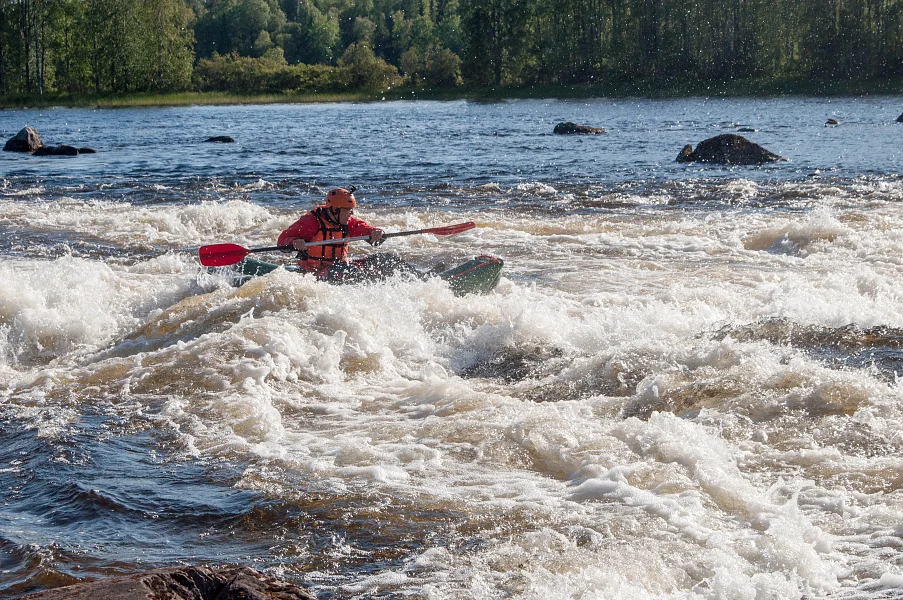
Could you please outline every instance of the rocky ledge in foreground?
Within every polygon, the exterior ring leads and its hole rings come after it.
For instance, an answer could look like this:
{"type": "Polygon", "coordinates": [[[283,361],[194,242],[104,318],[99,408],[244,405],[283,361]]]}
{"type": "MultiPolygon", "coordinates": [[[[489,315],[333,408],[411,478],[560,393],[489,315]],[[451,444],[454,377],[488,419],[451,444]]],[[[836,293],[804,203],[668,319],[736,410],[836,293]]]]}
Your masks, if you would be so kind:
{"type": "Polygon", "coordinates": [[[606,133],[606,129],[583,125],[571,122],[560,122],[554,128],[553,133],[565,135],[566,134],[578,134],[591,135],[595,134],[606,133]]]}
{"type": "Polygon", "coordinates": [[[110,578],[53,589],[24,596],[21,600],[257,600],[315,600],[315,597],[301,587],[269,577],[253,569],[247,568],[220,569],[204,567],[181,567],[156,570],[128,576],[110,578]]]}
{"type": "Polygon", "coordinates": [[[773,153],[741,136],[732,134],[724,134],[700,142],[694,151],[691,145],[686,145],[677,157],[677,162],[694,162],[713,163],[731,165],[757,165],[771,162],[788,160],[773,153]]]}

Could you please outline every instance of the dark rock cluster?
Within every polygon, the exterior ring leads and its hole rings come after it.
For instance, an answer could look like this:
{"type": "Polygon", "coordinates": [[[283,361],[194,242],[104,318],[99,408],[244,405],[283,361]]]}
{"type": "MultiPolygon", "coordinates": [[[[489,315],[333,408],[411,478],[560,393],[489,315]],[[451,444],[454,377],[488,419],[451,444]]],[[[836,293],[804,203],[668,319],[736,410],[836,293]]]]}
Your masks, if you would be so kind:
{"type": "Polygon", "coordinates": [[[270,577],[250,568],[220,569],[191,566],[156,570],[133,575],[108,578],[39,592],[23,596],[21,600],[315,600],[314,596],[299,586],[270,577]]]}
{"type": "Polygon", "coordinates": [[[33,152],[44,145],[37,130],[31,127],[26,127],[21,130],[13,137],[8,140],[4,146],[3,150],[10,152],[33,152]]]}
{"type": "Polygon", "coordinates": [[[741,136],[733,134],[722,134],[699,143],[695,150],[689,145],[685,146],[677,157],[677,162],[693,162],[712,163],[730,165],[756,165],[785,160],[786,159],[773,153],[741,136]]]}
{"type": "Polygon", "coordinates": [[[571,122],[560,122],[554,128],[553,133],[558,134],[581,134],[588,135],[606,133],[606,129],[583,125],[571,122]]]}
{"type": "Polygon", "coordinates": [[[50,146],[44,145],[39,133],[33,127],[25,127],[14,136],[7,141],[3,148],[4,151],[13,152],[32,153],[33,156],[76,156],[80,154],[92,154],[97,151],[88,147],[77,148],[70,145],[62,144],[54,146],[50,146]]]}
{"type": "Polygon", "coordinates": [[[63,144],[56,146],[41,146],[33,152],[33,156],[75,156],[79,154],[79,150],[73,146],[63,144]]]}

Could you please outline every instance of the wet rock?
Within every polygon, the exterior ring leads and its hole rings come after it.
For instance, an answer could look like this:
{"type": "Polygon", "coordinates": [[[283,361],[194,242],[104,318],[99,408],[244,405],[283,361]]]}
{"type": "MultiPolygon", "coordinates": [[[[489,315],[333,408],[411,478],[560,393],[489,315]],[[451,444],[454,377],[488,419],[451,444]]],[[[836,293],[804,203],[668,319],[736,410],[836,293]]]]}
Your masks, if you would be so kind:
{"type": "Polygon", "coordinates": [[[694,151],[691,145],[685,146],[678,155],[677,162],[697,162],[733,165],[755,165],[784,160],[786,159],[773,153],[741,136],[732,134],[724,134],[700,142],[694,151]]]}
{"type": "Polygon", "coordinates": [[[677,158],[677,162],[692,162],[696,159],[693,150],[692,146],[688,144],[683,147],[677,158]]]}
{"type": "Polygon", "coordinates": [[[31,127],[25,127],[14,136],[7,141],[3,149],[4,151],[17,152],[33,152],[44,145],[37,130],[31,127]]]}
{"type": "Polygon", "coordinates": [[[901,114],[896,120],[896,122],[901,123],[903,123],[903,114],[901,114]]]}
{"type": "Polygon", "coordinates": [[[825,126],[835,126],[840,124],[840,122],[836,119],[831,118],[826,121],[825,126]]]}
{"type": "Polygon", "coordinates": [[[250,568],[221,569],[204,567],[182,567],[156,570],[128,576],[115,577],[48,590],[24,596],[21,600],[146,600],[150,599],[183,600],[316,600],[314,596],[299,586],[270,577],[250,568]]]}
{"type": "Polygon", "coordinates": [[[232,137],[223,135],[221,136],[213,136],[208,138],[205,142],[218,143],[233,143],[236,141],[232,137]]]}
{"type": "Polygon", "coordinates": [[[556,134],[595,134],[606,133],[605,129],[578,124],[571,122],[559,122],[554,128],[553,132],[556,134]]]}
{"type": "Polygon", "coordinates": [[[542,377],[546,369],[550,368],[551,361],[562,356],[563,352],[559,348],[540,346],[523,348],[513,346],[500,349],[492,355],[485,357],[480,361],[463,369],[459,374],[465,378],[489,378],[509,383],[514,383],[528,379],[542,377]]]}
{"type": "Polygon", "coordinates": [[[97,152],[95,149],[88,147],[80,147],[82,148],[78,148],[79,155],[80,154],[93,154],[97,152]]]}
{"type": "Polygon", "coordinates": [[[79,150],[77,148],[64,144],[56,146],[43,146],[37,149],[33,154],[33,156],[75,156],[79,154],[79,150]]]}
{"type": "Polygon", "coordinates": [[[754,128],[750,127],[741,127],[736,130],[739,132],[745,132],[750,133],[757,132],[758,130],[754,128]]]}

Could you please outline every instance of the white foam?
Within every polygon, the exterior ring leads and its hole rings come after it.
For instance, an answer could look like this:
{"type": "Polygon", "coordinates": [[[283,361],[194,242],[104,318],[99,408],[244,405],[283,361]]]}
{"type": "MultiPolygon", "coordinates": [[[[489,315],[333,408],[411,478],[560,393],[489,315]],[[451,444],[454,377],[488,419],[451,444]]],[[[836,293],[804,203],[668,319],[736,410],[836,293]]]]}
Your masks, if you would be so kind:
{"type": "Polygon", "coordinates": [[[191,279],[183,272],[169,278],[160,277],[161,272],[172,272],[172,265],[184,266],[180,259],[172,257],[159,262],[170,262],[170,268],[150,268],[155,277],[130,276],[101,262],[85,260],[67,256],[53,261],[0,261],[0,276],[6,284],[0,289],[0,324],[3,328],[6,365],[21,360],[33,360],[40,357],[51,358],[82,348],[90,350],[107,341],[125,329],[136,324],[148,311],[171,302],[188,292],[191,279]]]}
{"type": "Polygon", "coordinates": [[[523,193],[529,193],[541,196],[554,196],[559,192],[552,186],[539,182],[526,182],[517,184],[514,189],[516,192],[523,193]]]}
{"type": "MultiPolygon", "coordinates": [[[[791,343],[739,335],[772,318],[826,332],[845,325],[903,327],[896,206],[863,214],[841,215],[836,207],[798,220],[778,212],[569,215],[539,223],[529,216],[505,214],[463,237],[399,241],[397,248],[458,257],[479,247],[506,259],[505,278],[492,295],[456,298],[440,280],[332,287],[281,269],[234,290],[211,282],[199,296],[193,255],[173,252],[126,267],[67,257],[48,262],[0,260],[0,276],[11,284],[0,293],[0,338],[7,395],[50,400],[89,389],[84,397],[142,402],[180,440],[184,453],[247,464],[238,486],[289,498],[313,490],[334,496],[372,493],[424,511],[460,515],[469,527],[442,532],[469,549],[426,548],[400,567],[348,585],[341,593],[456,597],[791,598],[848,593],[872,584],[893,587],[901,508],[898,498],[903,388],[874,369],[842,368],[791,343]],[[775,252],[783,239],[793,243],[794,252],[775,252]]],[[[60,216],[68,228],[114,239],[166,240],[183,245],[217,234],[232,240],[261,241],[292,219],[243,202],[161,207],[65,205],[60,216]]],[[[20,208],[16,218],[49,227],[49,218],[20,208]]],[[[378,217],[397,224],[410,223],[411,214],[386,212],[378,217]]],[[[44,416],[22,415],[52,431],[49,407],[44,416]]],[[[736,194],[759,193],[740,182],[736,194]]]]}

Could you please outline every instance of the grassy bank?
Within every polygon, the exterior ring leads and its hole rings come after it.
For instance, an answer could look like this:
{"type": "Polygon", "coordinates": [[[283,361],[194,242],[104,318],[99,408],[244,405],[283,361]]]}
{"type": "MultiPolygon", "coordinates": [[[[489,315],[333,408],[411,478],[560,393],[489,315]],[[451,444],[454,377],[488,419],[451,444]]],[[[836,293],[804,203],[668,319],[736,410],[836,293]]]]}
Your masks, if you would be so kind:
{"type": "Polygon", "coordinates": [[[715,82],[698,82],[676,79],[664,82],[643,81],[620,83],[565,85],[540,85],[516,87],[501,86],[484,88],[418,89],[401,87],[386,91],[368,92],[289,94],[242,94],[215,92],[185,92],[162,94],[102,95],[81,95],[55,94],[0,97],[0,107],[9,108],[65,106],[109,108],[247,104],[348,102],[414,99],[441,100],[485,100],[557,98],[576,99],[605,97],[612,98],[632,98],[729,97],[808,96],[819,97],[875,95],[903,95],[903,78],[874,80],[834,80],[750,79],[715,82]]]}
{"type": "MultiPolygon", "coordinates": [[[[818,97],[878,95],[903,95],[903,78],[875,80],[805,80],[783,79],[739,79],[715,82],[697,82],[679,79],[667,81],[642,81],[596,84],[556,85],[537,85],[518,87],[498,87],[464,90],[417,90],[414,95],[422,99],[454,99],[459,98],[493,100],[509,99],[552,98],[574,99],[595,98],[654,98],[807,96],[818,97]]],[[[400,91],[392,99],[411,97],[411,91],[400,91]]]]}
{"type": "Polygon", "coordinates": [[[283,103],[319,103],[365,101],[374,99],[373,95],[364,93],[294,94],[253,94],[249,95],[217,92],[178,92],[159,94],[95,95],[48,94],[42,95],[22,95],[7,97],[0,97],[0,108],[41,108],[57,106],[111,108],[183,106],[198,105],[264,104],[283,103]]]}

